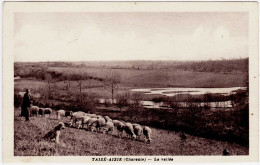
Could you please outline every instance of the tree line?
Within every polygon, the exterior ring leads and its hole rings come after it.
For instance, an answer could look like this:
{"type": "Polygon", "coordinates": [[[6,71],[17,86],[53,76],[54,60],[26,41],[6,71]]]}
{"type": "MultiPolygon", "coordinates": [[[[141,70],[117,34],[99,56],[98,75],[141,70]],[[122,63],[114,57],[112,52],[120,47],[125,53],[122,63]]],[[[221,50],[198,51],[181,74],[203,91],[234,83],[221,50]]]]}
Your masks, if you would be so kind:
{"type": "Polygon", "coordinates": [[[141,61],[143,60],[129,61],[112,61],[104,62],[106,61],[94,62],[89,62],[91,61],[85,62],[51,62],[29,63],[15,63],[15,69],[21,66],[32,67],[36,68],[40,66],[43,68],[54,67],[59,67],[82,68],[97,68],[130,69],[143,69],[147,70],[160,69],[173,69],[189,71],[204,72],[219,72],[223,73],[244,72],[248,72],[248,68],[249,58],[241,58],[237,59],[227,59],[215,60],[193,61],[151,61],[147,60],[141,61]]]}

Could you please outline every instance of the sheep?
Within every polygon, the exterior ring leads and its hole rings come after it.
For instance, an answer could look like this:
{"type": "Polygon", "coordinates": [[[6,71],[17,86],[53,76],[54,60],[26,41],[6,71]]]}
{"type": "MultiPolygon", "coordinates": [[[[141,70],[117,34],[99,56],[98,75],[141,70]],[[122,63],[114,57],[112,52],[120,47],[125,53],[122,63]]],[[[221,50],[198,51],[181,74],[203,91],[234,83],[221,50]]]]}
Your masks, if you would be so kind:
{"type": "Polygon", "coordinates": [[[141,140],[141,136],[143,133],[143,127],[142,129],[141,125],[137,124],[132,124],[134,129],[134,132],[137,137],[137,140],[141,141],[139,140],[141,140]]]}
{"type": "Polygon", "coordinates": [[[149,126],[144,126],[143,131],[144,136],[147,138],[148,142],[149,143],[150,143],[152,139],[151,140],[151,135],[152,131],[151,128],[147,127],[149,126]]]}
{"type": "Polygon", "coordinates": [[[55,113],[57,114],[57,119],[61,119],[59,118],[63,117],[61,118],[65,117],[70,116],[74,113],[71,111],[59,110],[55,113]]]}
{"type": "Polygon", "coordinates": [[[96,118],[98,119],[94,122],[93,122],[91,126],[96,128],[97,132],[100,132],[101,127],[103,127],[104,126],[106,122],[104,118],[96,118]]]}
{"type": "Polygon", "coordinates": [[[86,115],[92,118],[96,118],[98,116],[95,114],[88,114],[86,115]]]}
{"type": "Polygon", "coordinates": [[[125,123],[122,121],[116,120],[112,120],[112,121],[114,125],[114,127],[116,127],[118,133],[118,137],[122,137],[123,135],[125,123]]]}
{"type": "Polygon", "coordinates": [[[44,115],[49,114],[49,118],[51,116],[52,110],[51,108],[45,108],[44,111],[44,115]]]}
{"type": "Polygon", "coordinates": [[[88,124],[89,120],[90,122],[91,117],[87,116],[83,116],[81,121],[83,121],[81,123],[82,127],[81,125],[82,129],[84,129],[84,124],[88,124]]]}
{"type": "Polygon", "coordinates": [[[55,128],[47,133],[44,137],[45,140],[48,140],[55,141],[58,145],[59,143],[60,130],[65,128],[65,124],[62,122],[60,122],[55,128]]]}
{"type": "Polygon", "coordinates": [[[82,111],[76,111],[78,112],[74,112],[74,114],[88,114],[82,111]]]}
{"type": "Polygon", "coordinates": [[[100,115],[96,115],[96,118],[102,118],[104,117],[100,115]]]}
{"type": "Polygon", "coordinates": [[[92,118],[86,123],[87,125],[87,129],[90,129],[91,132],[95,131],[93,129],[97,120],[99,119],[95,118],[92,118]],[[93,126],[92,127],[92,125],[93,125],[93,126]]]}
{"type": "Polygon", "coordinates": [[[37,118],[39,111],[39,107],[35,106],[30,106],[29,108],[28,106],[29,113],[30,111],[30,116],[34,116],[34,114],[37,118]]]}
{"type": "Polygon", "coordinates": [[[87,116],[88,114],[84,112],[80,111],[79,111],[72,113],[71,117],[72,116],[73,117],[74,116],[78,116],[76,117],[81,116],[87,116]]]}
{"type": "Polygon", "coordinates": [[[83,116],[87,116],[88,114],[84,112],[80,111],[78,111],[71,114],[71,119],[74,118],[81,118],[83,116]]]}
{"type": "Polygon", "coordinates": [[[118,120],[112,120],[112,121],[114,125],[115,126],[119,125],[120,121],[118,120]]]}
{"type": "Polygon", "coordinates": [[[49,114],[49,118],[50,118],[52,111],[52,109],[50,108],[39,108],[39,116],[40,114],[42,118],[44,114],[44,116],[47,114],[49,114]]]}
{"type": "Polygon", "coordinates": [[[75,126],[77,129],[82,128],[82,120],[78,120],[75,122],[75,126]]]}
{"type": "Polygon", "coordinates": [[[130,123],[125,123],[124,130],[125,131],[128,138],[136,139],[136,134],[135,136],[133,125],[130,123]]]}
{"type": "Polygon", "coordinates": [[[108,121],[112,122],[112,118],[111,120],[108,116],[104,116],[104,118],[106,121],[107,123],[108,121]]]}
{"type": "Polygon", "coordinates": [[[112,135],[114,129],[114,125],[112,121],[107,121],[109,122],[106,122],[103,128],[103,133],[108,132],[106,133],[111,132],[112,135]]]}
{"type": "Polygon", "coordinates": [[[39,110],[38,114],[42,116],[41,117],[43,116],[44,112],[44,108],[39,108],[39,110]]]}
{"type": "Polygon", "coordinates": [[[118,137],[120,137],[120,134],[122,136],[124,128],[124,125],[121,121],[117,120],[112,120],[112,121],[114,125],[114,127],[116,127],[118,133],[118,137]]]}
{"type": "Polygon", "coordinates": [[[78,124],[77,121],[81,120],[83,116],[86,116],[86,113],[82,112],[78,111],[80,112],[74,112],[71,116],[71,118],[70,123],[72,127],[74,123],[75,125],[78,124]]]}
{"type": "Polygon", "coordinates": [[[71,118],[75,117],[79,118],[83,116],[88,116],[88,114],[81,111],[76,112],[72,113],[71,118]]]}

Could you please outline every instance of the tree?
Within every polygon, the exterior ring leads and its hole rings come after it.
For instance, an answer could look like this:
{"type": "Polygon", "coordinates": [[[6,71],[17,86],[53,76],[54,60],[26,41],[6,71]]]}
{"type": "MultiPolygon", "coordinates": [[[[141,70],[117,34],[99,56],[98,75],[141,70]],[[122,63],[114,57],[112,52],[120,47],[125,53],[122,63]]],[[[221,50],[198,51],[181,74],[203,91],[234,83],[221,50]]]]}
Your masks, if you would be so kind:
{"type": "Polygon", "coordinates": [[[51,91],[51,89],[52,77],[50,73],[46,73],[45,75],[45,79],[47,82],[48,87],[48,91],[51,91]]]}
{"type": "MultiPolygon", "coordinates": [[[[135,121],[135,122],[137,121],[137,117],[142,114],[143,110],[143,108],[141,102],[141,95],[138,93],[134,93],[131,97],[131,101],[130,101],[128,106],[126,110],[121,113],[122,117],[126,117],[130,119],[125,119],[128,120],[135,121]]],[[[146,114],[147,119],[150,116],[146,114]]]]}
{"type": "Polygon", "coordinates": [[[213,101],[213,95],[209,92],[208,92],[204,94],[204,108],[206,109],[210,109],[211,105],[210,103],[213,101]]]}
{"type": "Polygon", "coordinates": [[[82,103],[84,106],[82,107],[90,113],[94,113],[96,108],[98,104],[98,100],[96,95],[94,94],[96,93],[84,93],[83,95],[83,99],[82,103]]]}
{"type": "Polygon", "coordinates": [[[108,87],[111,93],[112,103],[114,103],[114,95],[115,91],[118,87],[118,85],[121,81],[121,75],[115,72],[110,72],[110,74],[109,72],[105,78],[105,86],[108,87]]]}
{"type": "Polygon", "coordinates": [[[65,77],[65,81],[64,81],[66,84],[66,88],[65,86],[66,90],[68,90],[69,92],[71,84],[71,79],[70,75],[66,75],[65,77]]]}
{"type": "Polygon", "coordinates": [[[83,93],[82,93],[84,81],[86,80],[86,76],[82,73],[79,73],[71,75],[71,79],[77,82],[79,90],[80,98],[80,102],[82,102],[83,98],[83,93]]]}
{"type": "Polygon", "coordinates": [[[120,109],[121,112],[121,108],[127,106],[128,104],[129,106],[129,94],[124,94],[122,95],[118,95],[117,98],[117,107],[119,107],[120,109]]]}
{"type": "Polygon", "coordinates": [[[189,111],[191,119],[191,121],[190,121],[193,128],[193,130],[194,132],[198,121],[198,116],[202,110],[202,108],[200,107],[198,102],[194,102],[194,100],[191,95],[188,95],[187,98],[187,107],[189,111]]]}
{"type": "Polygon", "coordinates": [[[138,108],[142,107],[141,101],[142,99],[140,93],[134,93],[132,97],[132,101],[131,105],[136,109],[140,109],[138,108]]]}

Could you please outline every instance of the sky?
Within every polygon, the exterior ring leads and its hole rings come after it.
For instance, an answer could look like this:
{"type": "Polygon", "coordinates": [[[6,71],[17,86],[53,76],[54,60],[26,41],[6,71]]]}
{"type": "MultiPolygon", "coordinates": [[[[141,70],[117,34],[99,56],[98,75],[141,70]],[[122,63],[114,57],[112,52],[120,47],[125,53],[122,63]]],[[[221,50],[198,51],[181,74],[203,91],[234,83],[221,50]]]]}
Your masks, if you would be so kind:
{"type": "Polygon", "coordinates": [[[248,13],[238,12],[227,12],[223,13],[209,12],[169,12],[153,13],[145,12],[119,13],[115,12],[107,13],[98,12],[88,13],[46,13],[15,13],[14,18],[14,58],[16,62],[20,61],[25,62],[52,61],[97,61],[126,60],[197,60],[241,58],[248,57],[248,13]]]}

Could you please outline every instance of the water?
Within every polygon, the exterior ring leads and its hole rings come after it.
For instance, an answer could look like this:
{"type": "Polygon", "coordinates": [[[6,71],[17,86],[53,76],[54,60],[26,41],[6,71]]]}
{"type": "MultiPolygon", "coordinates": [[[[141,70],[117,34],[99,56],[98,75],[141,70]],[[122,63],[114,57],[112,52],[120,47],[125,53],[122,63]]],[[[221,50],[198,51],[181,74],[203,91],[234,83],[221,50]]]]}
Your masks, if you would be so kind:
{"type": "MultiPolygon", "coordinates": [[[[149,108],[168,108],[166,104],[162,102],[156,103],[152,101],[141,101],[141,103],[144,107],[149,108]]],[[[209,104],[211,108],[231,108],[232,106],[232,105],[231,101],[222,101],[220,102],[211,102],[207,103],[209,104]]],[[[186,102],[178,102],[180,108],[181,107],[187,107],[187,106],[186,102]]],[[[199,102],[198,104],[203,107],[206,103],[204,102],[199,102]]]]}
{"type": "MultiPolygon", "coordinates": [[[[160,102],[156,103],[158,102],[148,101],[140,101],[143,106],[143,107],[148,108],[169,108],[164,102],[160,102]]],[[[231,101],[223,101],[219,102],[211,102],[209,103],[211,108],[223,108],[228,107],[228,108],[232,107],[232,105],[231,101]]],[[[182,107],[187,107],[187,106],[186,102],[178,102],[179,106],[182,107]]],[[[99,100],[100,103],[105,103],[105,99],[102,99],[101,97],[99,100]]],[[[203,106],[207,103],[201,102],[197,104],[200,104],[200,106],[203,106]]],[[[112,99],[106,99],[108,101],[111,103],[112,101],[112,99]]],[[[116,104],[116,99],[114,99],[114,103],[116,104]]]]}
{"type": "Polygon", "coordinates": [[[232,87],[230,88],[147,88],[133,89],[130,91],[135,92],[141,92],[145,94],[153,94],[165,96],[175,96],[179,94],[183,94],[198,95],[209,93],[216,94],[221,94],[226,95],[230,94],[230,93],[240,89],[244,90],[247,88],[245,87],[232,87]]]}

